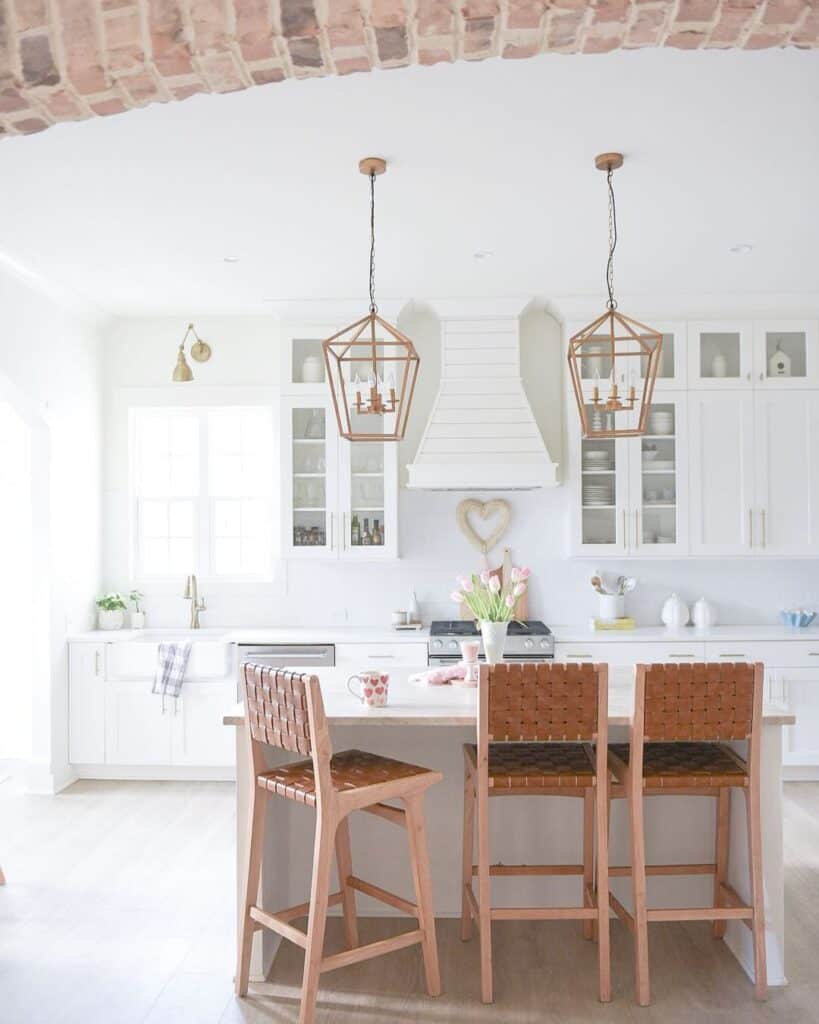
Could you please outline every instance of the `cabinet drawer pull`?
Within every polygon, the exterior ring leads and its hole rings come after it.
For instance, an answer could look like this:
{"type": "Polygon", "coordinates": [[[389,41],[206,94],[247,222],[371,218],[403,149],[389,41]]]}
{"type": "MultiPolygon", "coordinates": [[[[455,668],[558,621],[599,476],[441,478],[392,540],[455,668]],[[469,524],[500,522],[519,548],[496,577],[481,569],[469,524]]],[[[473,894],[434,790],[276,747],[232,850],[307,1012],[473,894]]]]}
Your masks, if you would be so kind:
{"type": "Polygon", "coordinates": [[[693,653],[669,653],[668,657],[677,659],[684,658],[694,658],[697,656],[693,653]]]}
{"type": "Polygon", "coordinates": [[[747,654],[744,652],[727,652],[725,653],[720,653],[719,656],[721,658],[738,658],[743,659],[747,657],[747,654]]]}
{"type": "Polygon", "coordinates": [[[808,652],[808,656],[812,656],[819,657],[819,651],[810,651],[812,652],[808,652]]]}
{"type": "Polygon", "coordinates": [[[594,656],[588,653],[567,653],[566,658],[585,659],[590,659],[594,656]]]}
{"type": "Polygon", "coordinates": [[[393,660],[398,656],[394,654],[368,654],[366,658],[373,660],[393,660]]]}

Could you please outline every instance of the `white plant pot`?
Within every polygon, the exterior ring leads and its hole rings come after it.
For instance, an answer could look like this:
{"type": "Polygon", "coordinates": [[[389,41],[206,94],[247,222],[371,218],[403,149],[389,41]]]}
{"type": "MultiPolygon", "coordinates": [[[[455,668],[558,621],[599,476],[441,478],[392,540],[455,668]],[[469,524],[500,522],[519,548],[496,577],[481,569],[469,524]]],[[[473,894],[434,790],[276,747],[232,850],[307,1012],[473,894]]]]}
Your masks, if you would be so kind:
{"type": "Polygon", "coordinates": [[[124,613],[122,609],[114,610],[107,610],[99,608],[98,611],[98,628],[101,630],[116,630],[121,629],[124,623],[124,613]]]}
{"type": "Polygon", "coordinates": [[[488,664],[493,665],[502,661],[503,657],[508,627],[508,621],[501,622],[481,621],[481,630],[485,657],[488,664]]]}
{"type": "Polygon", "coordinates": [[[131,611],[129,617],[131,629],[138,630],[143,629],[145,625],[145,613],[141,611],[131,611]]]}

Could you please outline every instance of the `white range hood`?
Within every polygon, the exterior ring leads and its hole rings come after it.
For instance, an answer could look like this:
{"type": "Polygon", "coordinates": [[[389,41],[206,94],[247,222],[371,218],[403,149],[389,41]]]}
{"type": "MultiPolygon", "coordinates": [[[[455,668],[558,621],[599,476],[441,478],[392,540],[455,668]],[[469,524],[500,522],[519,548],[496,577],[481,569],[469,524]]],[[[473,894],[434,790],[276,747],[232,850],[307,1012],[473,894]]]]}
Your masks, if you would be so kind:
{"type": "Polygon", "coordinates": [[[440,490],[510,490],[557,486],[557,466],[550,457],[521,384],[519,324],[518,317],[476,319],[447,319],[442,321],[442,370],[440,387],[414,462],[408,466],[408,487],[415,489],[440,490]]]}

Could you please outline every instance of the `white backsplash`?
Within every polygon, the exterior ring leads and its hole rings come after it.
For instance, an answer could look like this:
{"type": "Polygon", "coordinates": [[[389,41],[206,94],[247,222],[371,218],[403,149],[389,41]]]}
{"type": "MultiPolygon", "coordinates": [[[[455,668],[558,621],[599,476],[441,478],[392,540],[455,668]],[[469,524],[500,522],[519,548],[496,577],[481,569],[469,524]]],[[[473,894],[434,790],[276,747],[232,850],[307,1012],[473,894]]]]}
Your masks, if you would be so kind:
{"type": "MultiPolygon", "coordinates": [[[[425,619],[455,617],[458,610],[449,597],[457,573],[482,568],[481,558],[465,541],[455,525],[455,507],[463,495],[454,493],[402,492],[400,506],[402,559],[392,564],[289,563],[276,584],[221,587],[203,585],[208,607],[202,623],[213,625],[387,624],[391,610],[407,607],[410,590],[414,586],[425,619]]],[[[690,604],[703,595],[715,606],[720,624],[761,624],[778,622],[778,609],[795,605],[819,605],[819,575],[815,561],[730,561],[726,560],[644,561],[624,559],[599,563],[604,570],[635,575],[639,585],[627,599],[627,611],[642,625],[659,625],[662,602],[673,591],[690,604]]],[[[566,529],[568,490],[508,494],[514,515],[507,538],[515,562],[531,566],[530,615],[551,623],[578,624],[596,613],[596,596],[588,582],[596,563],[561,557],[566,529]]],[[[185,623],[188,604],[181,599],[182,579],[177,594],[148,594],[149,623],[157,627],[185,623]]]]}

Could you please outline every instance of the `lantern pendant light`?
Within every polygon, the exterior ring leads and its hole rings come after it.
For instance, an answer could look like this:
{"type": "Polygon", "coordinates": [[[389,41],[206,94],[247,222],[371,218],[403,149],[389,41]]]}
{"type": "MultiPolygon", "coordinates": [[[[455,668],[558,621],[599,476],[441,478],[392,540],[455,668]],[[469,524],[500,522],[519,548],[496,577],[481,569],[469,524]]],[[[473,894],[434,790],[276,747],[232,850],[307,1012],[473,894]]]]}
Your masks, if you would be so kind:
{"type": "Polygon", "coordinates": [[[575,334],[569,341],[568,362],[584,438],[634,437],[645,434],[662,348],[662,333],[618,312],[614,292],[613,260],[618,236],[613,182],[613,171],[623,166],[623,156],[619,153],[604,153],[595,158],[596,169],[606,171],[609,209],[609,245],[606,275],[607,295],[606,312],[575,334]],[[597,369],[594,376],[582,373],[584,365],[608,369],[605,386],[597,369]],[[618,414],[625,423],[617,424],[618,414]],[[601,398],[601,388],[608,392],[601,398]]]}
{"type": "Polygon", "coordinates": [[[202,363],[206,362],[211,358],[212,352],[211,346],[199,337],[192,323],[189,323],[177,353],[177,362],[172,375],[172,381],[177,382],[190,382],[195,378],[185,355],[184,347],[191,334],[195,340],[190,349],[190,355],[196,361],[202,363]]]}
{"type": "Polygon", "coordinates": [[[399,441],[404,437],[419,367],[420,360],[412,341],[398,329],[379,316],[374,294],[375,223],[374,205],[375,177],[386,172],[386,160],[372,157],[360,160],[359,171],[370,178],[370,199],[369,311],[367,315],[339,331],[321,343],[340,436],[352,441],[399,441]]]}

